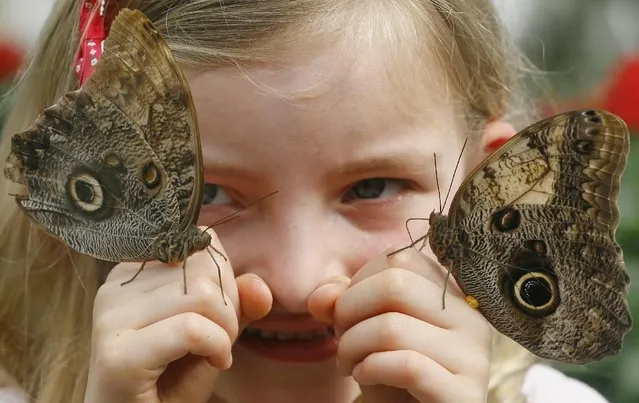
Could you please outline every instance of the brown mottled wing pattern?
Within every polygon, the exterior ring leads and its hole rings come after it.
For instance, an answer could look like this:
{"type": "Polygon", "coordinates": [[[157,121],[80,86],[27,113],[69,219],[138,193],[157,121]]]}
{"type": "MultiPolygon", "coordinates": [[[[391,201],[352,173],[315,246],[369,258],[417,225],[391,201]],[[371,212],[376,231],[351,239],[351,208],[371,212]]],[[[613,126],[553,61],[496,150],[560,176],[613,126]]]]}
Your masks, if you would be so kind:
{"type": "Polygon", "coordinates": [[[606,111],[577,111],[548,118],[525,129],[504,145],[473,171],[461,186],[451,205],[448,217],[435,213],[431,218],[430,243],[440,262],[451,267],[451,271],[464,292],[477,300],[481,311],[495,328],[540,356],[551,359],[581,363],[596,360],[619,351],[623,337],[632,326],[626,298],[630,280],[624,266],[622,252],[614,237],[619,217],[617,202],[621,175],[625,167],[629,146],[629,134],[623,121],[606,111]]]}
{"type": "Polygon", "coordinates": [[[188,87],[165,42],[139,11],[122,10],[112,25],[111,32],[104,44],[104,53],[93,74],[81,89],[65,95],[54,105],[46,109],[28,131],[14,135],[5,171],[9,179],[27,186],[28,195],[17,197],[18,203],[30,217],[78,251],[109,261],[141,261],[153,258],[153,242],[160,234],[183,231],[197,219],[201,198],[201,157],[195,115],[188,87]]]}
{"type": "Polygon", "coordinates": [[[141,12],[124,9],[116,18],[106,41],[100,66],[89,79],[84,89],[89,94],[99,96],[104,93],[143,134],[144,138],[154,152],[159,155],[164,166],[169,167],[172,173],[170,180],[180,206],[181,228],[185,228],[196,221],[200,209],[203,189],[197,182],[202,180],[202,164],[200,140],[195,109],[187,81],[164,40],[141,12]]]}

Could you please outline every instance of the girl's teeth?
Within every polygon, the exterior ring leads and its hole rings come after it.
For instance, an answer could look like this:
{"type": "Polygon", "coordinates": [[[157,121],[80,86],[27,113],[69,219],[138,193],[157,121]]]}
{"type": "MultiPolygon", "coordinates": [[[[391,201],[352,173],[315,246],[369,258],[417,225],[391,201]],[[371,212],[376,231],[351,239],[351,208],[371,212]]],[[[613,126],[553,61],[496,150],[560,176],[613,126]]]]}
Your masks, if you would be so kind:
{"type": "Polygon", "coordinates": [[[276,332],[268,330],[260,330],[260,335],[264,338],[274,338],[276,334],[276,332]]]}
{"type": "Polygon", "coordinates": [[[276,336],[278,340],[283,340],[283,341],[287,340],[291,340],[295,338],[296,336],[296,334],[291,332],[276,332],[276,336]]]}
{"type": "Polygon", "coordinates": [[[281,341],[296,340],[310,340],[314,338],[323,338],[328,337],[332,335],[331,331],[327,328],[309,331],[297,332],[279,332],[248,327],[246,330],[247,333],[251,335],[258,335],[263,338],[268,339],[276,339],[281,341]]]}

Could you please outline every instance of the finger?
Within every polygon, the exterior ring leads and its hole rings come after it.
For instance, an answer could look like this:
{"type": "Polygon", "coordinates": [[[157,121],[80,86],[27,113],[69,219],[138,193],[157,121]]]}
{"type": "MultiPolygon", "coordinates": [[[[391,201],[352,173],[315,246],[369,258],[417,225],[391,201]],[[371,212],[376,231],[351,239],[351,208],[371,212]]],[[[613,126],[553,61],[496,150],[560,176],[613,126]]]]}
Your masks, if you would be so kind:
{"type": "MultiPolygon", "coordinates": [[[[389,268],[400,268],[412,271],[428,279],[443,288],[447,272],[439,263],[414,248],[405,249],[397,253],[391,254],[391,252],[398,250],[398,247],[390,247],[385,253],[378,255],[361,268],[353,277],[352,284],[355,284],[373,275],[383,271],[389,268]]],[[[448,280],[447,291],[462,295],[461,291],[451,275],[448,280]]]]}
{"type": "Polygon", "coordinates": [[[207,358],[211,365],[220,369],[226,369],[230,367],[231,361],[231,340],[227,332],[219,326],[201,315],[193,313],[185,313],[165,319],[139,330],[132,330],[119,333],[102,354],[101,363],[112,369],[122,368],[124,372],[131,368],[143,368],[151,371],[156,370],[163,371],[168,364],[181,358],[189,353],[207,358]]]}
{"type": "Polygon", "coordinates": [[[406,390],[384,385],[368,385],[370,386],[360,385],[361,392],[361,400],[356,401],[359,403],[361,401],[367,403],[420,403],[412,396],[406,390]]]}
{"type": "Polygon", "coordinates": [[[266,283],[258,276],[251,273],[247,273],[236,278],[236,282],[238,291],[241,309],[240,329],[240,333],[253,321],[261,319],[270,312],[273,302],[273,297],[270,289],[266,283]]]}
{"type": "Polygon", "coordinates": [[[399,350],[411,350],[431,358],[448,371],[455,374],[464,374],[469,365],[474,368],[487,368],[488,364],[491,339],[489,334],[473,335],[472,339],[468,334],[443,329],[407,315],[393,312],[377,316],[355,325],[341,336],[338,348],[338,357],[341,371],[345,374],[350,374],[355,366],[372,353],[399,350]]]}
{"type": "Polygon", "coordinates": [[[314,318],[320,321],[331,324],[334,322],[334,310],[336,301],[348,288],[350,284],[350,280],[347,276],[335,276],[330,278],[322,284],[310,295],[307,306],[310,313],[314,318]]]}
{"type": "Polygon", "coordinates": [[[161,397],[161,402],[208,402],[213,394],[215,389],[216,384],[215,380],[219,374],[219,370],[211,365],[205,358],[190,354],[187,355],[178,360],[171,363],[163,373],[158,381],[158,391],[161,397]]]}
{"type": "Polygon", "coordinates": [[[186,259],[183,273],[183,263],[169,265],[154,261],[145,261],[143,271],[132,281],[124,285],[121,284],[132,279],[142,266],[141,262],[120,263],[111,270],[106,281],[100,289],[96,301],[99,305],[104,294],[108,300],[112,293],[117,293],[118,297],[116,301],[110,301],[111,304],[122,303],[142,293],[151,291],[173,281],[182,280],[185,274],[188,283],[190,277],[210,276],[219,285],[219,278],[221,274],[225,294],[229,291],[230,295],[225,295],[232,300],[237,296],[233,293],[234,283],[234,276],[229,260],[225,259],[226,254],[215,233],[209,230],[212,237],[210,246],[221,252],[224,257],[217,253],[209,250],[198,251],[186,259]],[[218,272],[218,265],[221,272],[218,272]]]}
{"type": "MultiPolygon", "coordinates": [[[[400,351],[380,352],[369,355],[356,369],[353,374],[353,378],[361,385],[386,385],[400,389],[404,389],[419,401],[423,401],[443,403],[464,402],[480,402],[485,400],[487,376],[482,376],[481,381],[455,376],[443,368],[435,361],[414,351],[404,350],[400,351]]],[[[363,387],[364,401],[368,401],[367,387],[363,387]]]]}
{"type": "Polygon", "coordinates": [[[354,285],[369,277],[385,270],[391,267],[389,260],[386,255],[386,253],[376,255],[370,260],[355,273],[351,280],[351,285],[354,285]]]}
{"type": "Polygon", "coordinates": [[[188,293],[183,295],[183,279],[175,280],[171,283],[142,294],[123,305],[105,309],[100,314],[96,314],[94,330],[97,334],[110,334],[116,329],[142,329],[156,322],[184,313],[191,312],[199,314],[222,327],[233,340],[238,335],[238,318],[234,304],[229,303],[225,305],[221,298],[220,289],[216,282],[207,276],[188,279],[188,293]]]}
{"type": "Polygon", "coordinates": [[[405,269],[391,268],[375,275],[364,279],[347,290],[337,301],[335,305],[335,312],[336,326],[341,332],[345,331],[355,324],[372,317],[387,312],[400,312],[428,322],[439,327],[450,329],[467,326],[473,327],[484,321],[481,314],[476,310],[470,308],[464,300],[449,293],[445,294],[446,309],[442,309],[442,289],[436,284],[419,274],[405,269]]]}

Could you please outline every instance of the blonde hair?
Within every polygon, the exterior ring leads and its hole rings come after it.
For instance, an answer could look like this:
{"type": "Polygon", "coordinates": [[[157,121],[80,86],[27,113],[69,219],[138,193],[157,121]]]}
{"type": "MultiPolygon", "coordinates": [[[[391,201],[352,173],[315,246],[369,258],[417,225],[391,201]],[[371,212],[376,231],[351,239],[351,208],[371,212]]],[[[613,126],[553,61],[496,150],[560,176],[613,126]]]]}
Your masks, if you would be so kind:
{"type": "MultiPolygon", "coordinates": [[[[339,38],[354,43],[370,41],[373,35],[383,36],[390,46],[410,46],[418,53],[429,45],[423,38],[435,38],[439,63],[447,68],[447,80],[458,96],[471,129],[495,118],[513,118],[514,85],[517,61],[501,34],[500,26],[489,0],[257,0],[253,1],[169,0],[132,0],[125,4],[119,5],[139,9],[148,16],[167,40],[178,61],[187,66],[207,67],[234,64],[272,62],[283,42],[333,41],[339,38]]],[[[100,275],[111,265],[73,252],[34,226],[17,208],[12,196],[11,184],[0,178],[0,310],[0,363],[9,376],[0,375],[0,384],[12,381],[40,402],[82,402],[89,360],[93,300],[100,282],[100,275]]],[[[78,32],[80,0],[58,0],[44,29],[38,47],[15,92],[13,111],[6,124],[0,151],[0,160],[4,161],[8,153],[11,134],[28,128],[41,110],[78,85],[72,66],[79,44],[78,32]]],[[[504,337],[497,334],[491,371],[490,402],[519,402],[522,375],[533,360],[530,354],[504,337]]]]}

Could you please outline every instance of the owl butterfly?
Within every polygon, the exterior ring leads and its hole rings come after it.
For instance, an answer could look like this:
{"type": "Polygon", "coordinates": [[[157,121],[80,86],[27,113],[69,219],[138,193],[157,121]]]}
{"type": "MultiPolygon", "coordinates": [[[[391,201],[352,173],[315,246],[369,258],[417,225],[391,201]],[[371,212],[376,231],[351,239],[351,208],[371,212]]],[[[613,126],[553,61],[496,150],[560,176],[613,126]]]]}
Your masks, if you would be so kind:
{"type": "Polygon", "coordinates": [[[468,176],[454,196],[448,216],[435,212],[430,215],[429,243],[440,263],[448,268],[462,290],[495,328],[540,357],[575,363],[587,363],[618,352],[632,322],[626,298],[630,279],[624,267],[622,251],[614,238],[619,219],[617,203],[621,175],[625,167],[629,146],[629,134],[624,122],[614,115],[602,110],[586,110],[566,113],[545,119],[520,132],[484,161],[468,176]]]}
{"type": "Polygon", "coordinates": [[[30,218],[77,251],[103,260],[116,262],[131,261],[143,262],[136,276],[141,272],[146,261],[155,259],[167,263],[183,262],[184,271],[187,256],[210,245],[211,236],[196,227],[203,196],[203,179],[200,141],[195,110],[187,81],[163,38],[141,12],[123,9],[114,21],[104,47],[103,55],[94,72],[80,89],[66,94],[54,105],[46,109],[28,130],[13,136],[5,170],[5,177],[27,187],[28,196],[16,196],[17,203],[30,218]]]}

